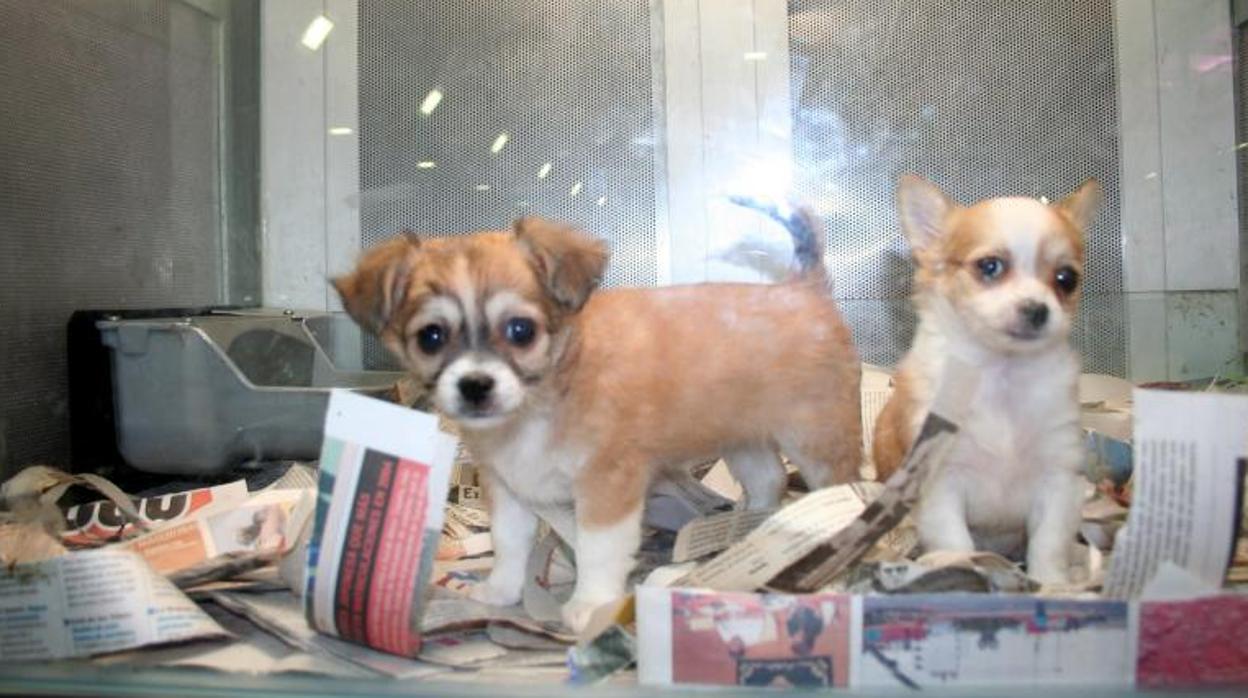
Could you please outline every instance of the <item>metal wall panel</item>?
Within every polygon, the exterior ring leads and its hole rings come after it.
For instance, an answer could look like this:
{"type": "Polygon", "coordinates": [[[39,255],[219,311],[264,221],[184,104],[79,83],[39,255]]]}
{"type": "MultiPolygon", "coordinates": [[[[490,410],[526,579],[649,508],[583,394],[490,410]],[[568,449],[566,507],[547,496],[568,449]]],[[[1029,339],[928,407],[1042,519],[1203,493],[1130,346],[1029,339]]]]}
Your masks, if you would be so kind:
{"type": "Polygon", "coordinates": [[[657,275],[651,12],[648,0],[596,3],[547,0],[483,3],[460,0],[438,3],[414,3],[403,0],[361,0],[359,4],[359,112],[361,238],[365,247],[407,228],[426,234],[443,235],[507,226],[517,216],[531,213],[573,221],[607,240],[613,254],[605,285],[654,285],[657,275]],[[429,115],[420,112],[423,101],[436,88],[444,97],[429,115]],[[497,153],[491,148],[503,132],[508,140],[497,153]]]}
{"type": "Polygon", "coordinates": [[[68,457],[68,435],[65,327],[72,310],[82,308],[196,305],[218,302],[223,294],[219,140],[220,21],[185,3],[160,0],[0,0],[0,197],[0,326],[0,465],[6,473],[35,461],[64,464],[68,457]]]}
{"type": "Polygon", "coordinates": [[[789,2],[796,189],[826,212],[830,235],[828,263],[836,278],[837,290],[866,360],[892,364],[907,348],[915,321],[908,302],[910,259],[895,215],[895,181],[900,172],[922,173],[963,203],[998,195],[1062,196],[1091,176],[1099,178],[1108,194],[1105,209],[1089,234],[1084,307],[1076,333],[1088,370],[1125,375],[1126,361],[1122,284],[1122,233],[1119,223],[1119,144],[1113,12],[1112,0],[1051,0],[1023,5],[992,0],[793,0],[789,2]]]}

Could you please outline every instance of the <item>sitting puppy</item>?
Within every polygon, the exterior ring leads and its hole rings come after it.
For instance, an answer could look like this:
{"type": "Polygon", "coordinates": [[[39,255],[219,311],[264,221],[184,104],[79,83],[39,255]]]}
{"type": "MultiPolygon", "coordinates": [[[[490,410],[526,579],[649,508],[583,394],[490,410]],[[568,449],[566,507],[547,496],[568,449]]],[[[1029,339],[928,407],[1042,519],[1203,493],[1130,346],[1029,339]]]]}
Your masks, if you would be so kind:
{"type": "Polygon", "coordinates": [[[566,624],[579,631],[595,607],[622,596],[640,543],[642,514],[649,484],[661,471],[724,457],[745,491],[750,509],[777,506],[787,479],[778,453],[783,450],[813,489],[856,478],[861,459],[859,365],[848,330],[827,290],[820,235],[812,215],[802,212],[787,220],[797,239],[801,271],[780,285],[710,284],[681,287],[595,291],[608,259],[604,243],[572,228],[533,217],[518,220],[511,231],[422,240],[409,233],[369,250],[353,273],[333,281],[349,314],[397,355],[432,394],[437,408],[456,423],[489,485],[495,565],[487,581],[473,594],[480,600],[505,606],[520,601],[526,562],[539,523],[536,514],[574,516],[573,540],[578,573],[574,594],[562,610],[566,624]]]}
{"type": "Polygon", "coordinates": [[[886,479],[897,467],[916,436],[942,378],[947,355],[980,369],[980,380],[950,456],[924,483],[915,519],[925,548],[966,551],[978,548],[1007,553],[1020,549],[1025,536],[1028,573],[1042,584],[1067,582],[1067,550],[1079,523],[1083,453],[1076,391],[1080,363],[1068,340],[1079,297],[1084,257],[1083,234],[1101,200],[1098,183],[1090,181],[1059,203],[1050,206],[1029,198],[997,198],[964,208],[954,203],[932,184],[911,175],[901,179],[898,197],[900,218],[916,262],[916,303],[920,321],[912,348],[898,367],[894,393],[877,421],[872,452],[880,479],[886,479]]]}

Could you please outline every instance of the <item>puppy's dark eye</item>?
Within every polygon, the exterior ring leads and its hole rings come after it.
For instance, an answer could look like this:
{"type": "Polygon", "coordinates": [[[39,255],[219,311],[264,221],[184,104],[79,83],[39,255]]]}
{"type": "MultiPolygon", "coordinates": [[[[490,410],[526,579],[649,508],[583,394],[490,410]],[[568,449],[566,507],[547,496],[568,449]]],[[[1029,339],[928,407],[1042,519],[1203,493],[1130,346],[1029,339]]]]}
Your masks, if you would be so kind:
{"type": "Polygon", "coordinates": [[[447,332],[443,326],[436,324],[430,324],[423,327],[416,333],[417,343],[422,352],[431,355],[436,354],[444,346],[447,339],[447,332]]]}
{"type": "Polygon", "coordinates": [[[536,326],[533,320],[525,318],[511,318],[507,322],[504,328],[505,338],[515,346],[522,347],[532,343],[536,335],[536,326]]]}
{"type": "Polygon", "coordinates": [[[1074,291],[1077,287],[1079,283],[1079,274],[1073,267],[1065,266],[1060,268],[1055,272],[1054,281],[1057,287],[1063,292],[1068,294],[1074,291]]]}
{"type": "Polygon", "coordinates": [[[1000,277],[1005,273],[1007,266],[1005,260],[994,256],[988,256],[980,259],[976,261],[976,266],[982,279],[987,280],[994,280],[1000,277]]]}

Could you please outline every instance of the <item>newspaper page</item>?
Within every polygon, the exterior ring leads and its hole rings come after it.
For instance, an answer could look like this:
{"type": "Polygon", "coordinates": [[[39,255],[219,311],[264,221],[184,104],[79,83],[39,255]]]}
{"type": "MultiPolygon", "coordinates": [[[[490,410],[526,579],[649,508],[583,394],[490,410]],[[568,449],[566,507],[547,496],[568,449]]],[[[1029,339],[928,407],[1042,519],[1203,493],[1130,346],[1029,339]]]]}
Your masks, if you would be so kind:
{"type": "Polygon", "coordinates": [[[322,632],[387,652],[410,657],[419,653],[422,604],[439,542],[456,440],[439,429],[437,417],[345,391],[334,391],[328,407],[314,527],[309,546],[304,601],[310,624],[322,632]]]}
{"type": "Polygon", "coordinates": [[[41,660],[82,657],[160,643],[224,636],[224,631],[204,612],[135,553],[113,549],[76,552],[37,563],[0,568],[0,662],[41,660]]]}
{"type": "Polygon", "coordinates": [[[1140,602],[1138,614],[1138,656],[1136,670],[1136,686],[1142,689],[1166,689],[1222,686],[1227,687],[1248,685],[1248,644],[1243,639],[1244,628],[1248,626],[1248,596],[1241,594],[1221,594],[1188,599],[1140,602]]]}
{"type": "Polygon", "coordinates": [[[1017,595],[943,594],[854,597],[861,609],[860,630],[853,636],[853,685],[857,687],[922,688],[981,685],[1043,686],[1052,684],[1129,686],[1134,672],[1133,637],[1128,604],[1120,601],[1049,599],[1017,595]]]}
{"type": "Polygon", "coordinates": [[[166,525],[121,544],[122,548],[141,554],[157,572],[166,575],[191,568],[224,555],[244,553],[279,553],[287,549],[297,535],[301,522],[295,522],[293,514],[301,501],[311,496],[307,490],[270,490],[256,494],[242,504],[226,509],[214,507],[182,521],[166,525]]]}
{"type": "Polygon", "coordinates": [[[646,502],[644,524],[666,530],[677,531],[691,520],[718,510],[731,509],[733,501],[721,495],[698,480],[686,471],[679,469],[659,475],[646,502]]]}
{"type": "Polygon", "coordinates": [[[877,491],[872,483],[854,483],[816,490],[776,512],[741,540],[727,548],[723,553],[696,569],[680,581],[681,586],[706,587],[728,591],[751,591],[765,584],[793,563],[799,560],[842,528],[858,518],[877,491]]]}
{"type": "Polygon", "coordinates": [[[1104,591],[1109,598],[1132,598],[1138,595],[1163,561],[1171,561],[1206,582],[1220,587],[1232,554],[1239,513],[1239,496],[1243,477],[1239,463],[1248,451],[1248,396],[1207,393],[1137,390],[1134,396],[1135,488],[1126,526],[1118,534],[1104,591]]]}
{"type": "Polygon", "coordinates": [[[287,589],[261,592],[221,590],[209,592],[209,597],[218,604],[245,618],[258,627],[290,646],[314,656],[321,662],[341,664],[346,663],[375,675],[404,679],[424,678],[441,672],[436,668],[414,660],[378,651],[317,632],[310,626],[301,601],[287,589]]]}
{"type": "Polygon", "coordinates": [[[746,510],[724,512],[696,519],[681,527],[676,537],[672,552],[672,563],[678,563],[698,559],[725,549],[745,536],[756,528],[764,521],[776,513],[774,509],[750,511],[746,510]]]}
{"type": "Polygon", "coordinates": [[[848,687],[852,624],[851,597],[842,594],[778,595],[648,587],[637,589],[638,681],[645,685],[694,684],[803,687],[848,687]]]}
{"type": "MultiPolygon", "coordinates": [[[[151,527],[163,526],[192,517],[197,514],[228,509],[247,501],[248,492],[244,481],[238,480],[230,483],[134,500],[135,509],[139,512],[141,520],[151,527]]],[[[116,504],[107,499],[69,507],[65,514],[67,528],[61,533],[62,542],[69,546],[89,546],[110,543],[142,533],[123,513],[116,504]]]]}

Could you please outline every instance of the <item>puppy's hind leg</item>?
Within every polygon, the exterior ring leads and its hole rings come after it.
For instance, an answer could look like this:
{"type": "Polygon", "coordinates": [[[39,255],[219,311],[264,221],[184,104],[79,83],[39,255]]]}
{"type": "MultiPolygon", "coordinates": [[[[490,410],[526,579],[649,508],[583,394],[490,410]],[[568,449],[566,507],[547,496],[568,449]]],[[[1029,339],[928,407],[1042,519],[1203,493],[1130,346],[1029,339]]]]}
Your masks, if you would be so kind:
{"type": "Polygon", "coordinates": [[[725,454],[724,458],[732,475],[741,485],[745,492],[745,510],[763,510],[777,507],[783,494],[786,478],[783,466],[775,447],[769,444],[757,444],[735,449],[725,454]]]}
{"type": "Polygon", "coordinates": [[[832,424],[825,425],[820,429],[809,430],[799,433],[789,433],[779,440],[781,449],[798,468],[807,484],[812,490],[859,480],[863,458],[860,423],[854,422],[841,431],[832,424]]]}

